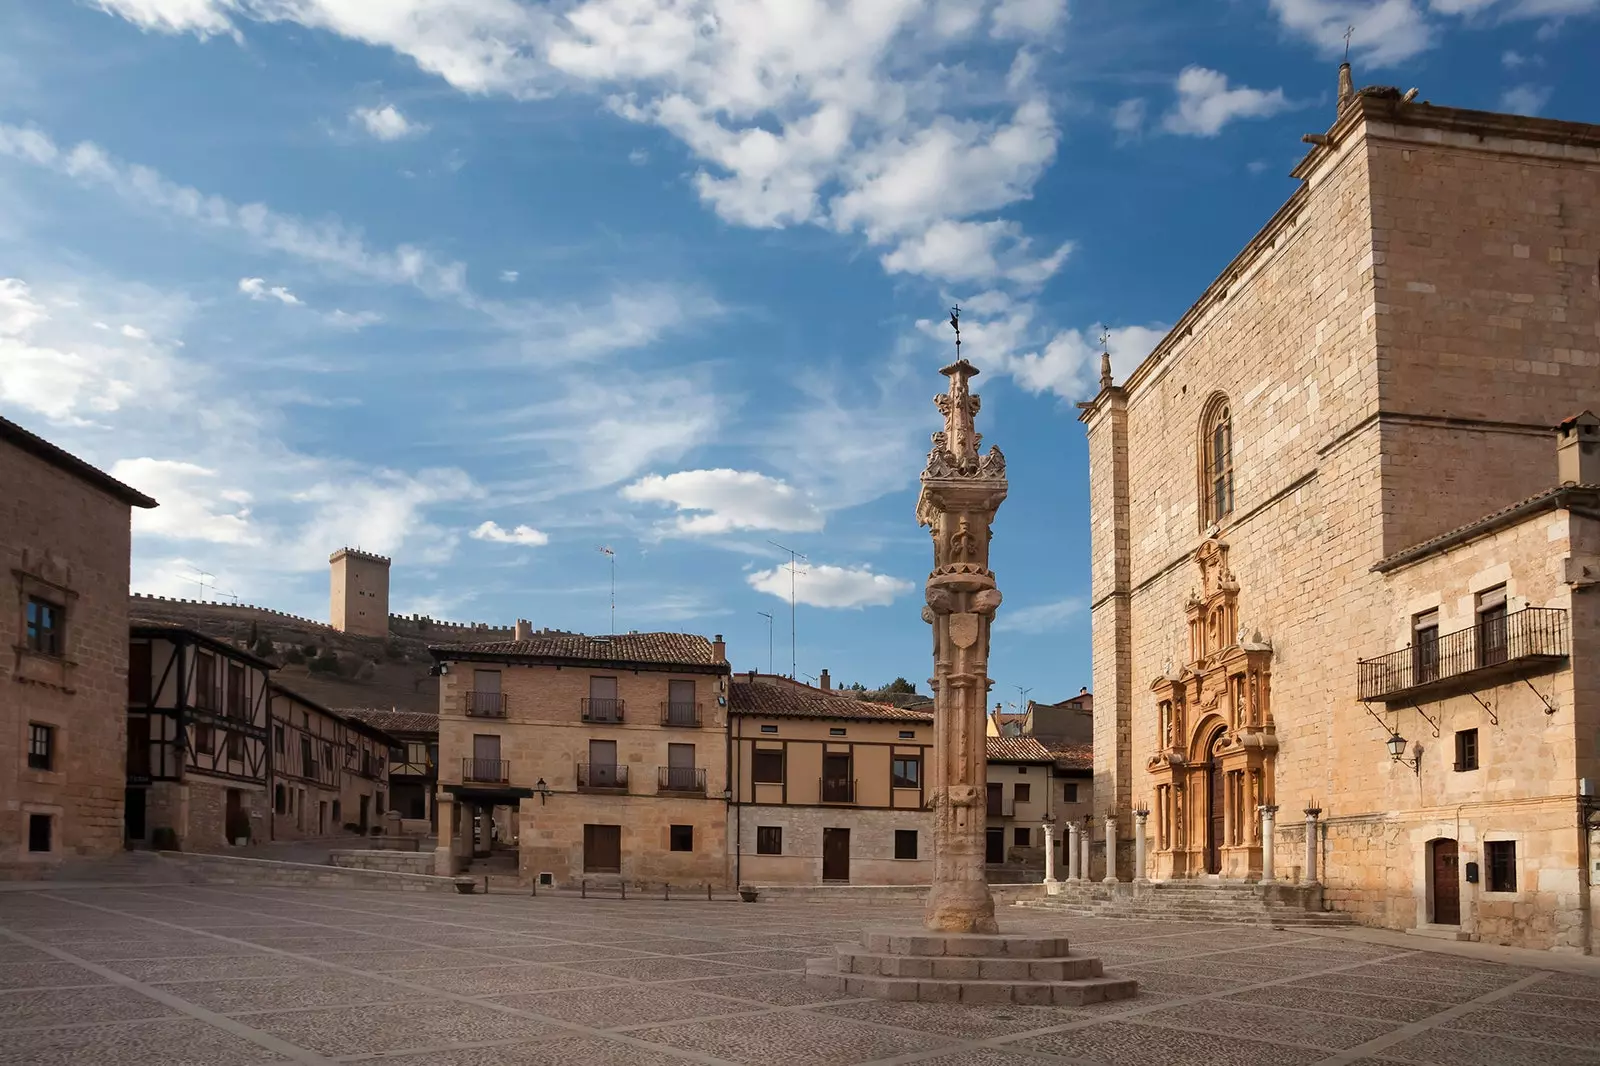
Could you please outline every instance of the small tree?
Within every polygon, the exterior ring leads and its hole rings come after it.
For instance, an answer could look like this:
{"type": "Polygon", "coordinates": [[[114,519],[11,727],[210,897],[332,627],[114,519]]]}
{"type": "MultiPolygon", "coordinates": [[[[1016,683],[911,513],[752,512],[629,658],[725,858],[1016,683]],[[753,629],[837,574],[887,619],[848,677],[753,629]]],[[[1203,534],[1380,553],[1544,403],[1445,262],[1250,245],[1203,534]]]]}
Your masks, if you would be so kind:
{"type": "Polygon", "coordinates": [[[261,658],[271,658],[275,653],[275,644],[264,636],[259,636],[250,644],[250,652],[261,658]]]}
{"type": "Polygon", "coordinates": [[[916,694],[916,688],[914,684],[902,677],[897,677],[880,691],[889,693],[916,694]]]}
{"type": "Polygon", "coordinates": [[[314,673],[338,674],[340,662],[337,654],[330,649],[321,652],[311,659],[308,669],[314,673]]]}

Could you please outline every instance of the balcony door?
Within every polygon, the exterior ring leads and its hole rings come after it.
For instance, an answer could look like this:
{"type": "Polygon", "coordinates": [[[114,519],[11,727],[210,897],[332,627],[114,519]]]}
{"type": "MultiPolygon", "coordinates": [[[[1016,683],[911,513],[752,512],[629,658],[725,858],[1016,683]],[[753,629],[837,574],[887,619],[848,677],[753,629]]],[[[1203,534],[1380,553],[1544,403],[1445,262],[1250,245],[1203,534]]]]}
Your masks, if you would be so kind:
{"type": "Polygon", "coordinates": [[[617,746],[614,740],[589,740],[588,745],[589,767],[588,783],[591,787],[602,788],[618,788],[619,773],[617,763],[617,746]]]}
{"type": "Polygon", "coordinates": [[[501,671],[480,669],[473,672],[473,687],[469,695],[469,713],[477,715],[498,717],[501,713],[501,671]]]}
{"type": "Polygon", "coordinates": [[[830,754],[824,754],[823,767],[822,798],[823,802],[852,803],[851,755],[847,754],[830,754]]]}
{"type": "Polygon", "coordinates": [[[617,677],[592,676],[589,683],[589,720],[600,722],[616,722],[621,720],[621,705],[618,695],[617,677]]]}
{"type": "Polygon", "coordinates": [[[695,744],[670,743],[668,747],[668,788],[675,791],[686,791],[695,789],[696,779],[696,757],[695,744]]]}
{"type": "Polygon", "coordinates": [[[667,725],[698,725],[697,714],[695,684],[694,680],[671,680],[669,685],[667,725]]]}
{"type": "Polygon", "coordinates": [[[482,781],[498,781],[502,779],[501,768],[501,736],[477,734],[473,738],[472,779],[482,781]]]}
{"type": "Polygon", "coordinates": [[[1506,587],[1501,585],[1478,594],[1476,607],[1477,621],[1478,666],[1483,667],[1505,663],[1508,657],[1506,587]]]}
{"type": "Polygon", "coordinates": [[[986,814],[990,817],[1003,817],[1004,813],[1003,800],[1003,783],[988,782],[986,786],[986,814]]]}

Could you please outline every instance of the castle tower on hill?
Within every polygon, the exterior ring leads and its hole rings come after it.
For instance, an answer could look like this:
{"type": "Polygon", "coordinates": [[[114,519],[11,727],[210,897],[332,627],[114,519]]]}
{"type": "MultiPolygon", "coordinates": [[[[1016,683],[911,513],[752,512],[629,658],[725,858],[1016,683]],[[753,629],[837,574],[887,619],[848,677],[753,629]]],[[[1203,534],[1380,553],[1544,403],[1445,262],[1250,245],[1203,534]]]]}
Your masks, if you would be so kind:
{"type": "Polygon", "coordinates": [[[380,637],[388,635],[390,559],[345,546],[330,556],[330,623],[334,629],[355,635],[380,637]]]}

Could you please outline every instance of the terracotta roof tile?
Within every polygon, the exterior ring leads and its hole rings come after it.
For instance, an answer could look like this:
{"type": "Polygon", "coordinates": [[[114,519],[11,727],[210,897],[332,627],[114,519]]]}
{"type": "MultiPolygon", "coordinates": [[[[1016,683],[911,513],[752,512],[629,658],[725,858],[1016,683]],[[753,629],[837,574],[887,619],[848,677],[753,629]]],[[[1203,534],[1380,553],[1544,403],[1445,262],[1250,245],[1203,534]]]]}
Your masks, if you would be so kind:
{"type": "Polygon", "coordinates": [[[1045,744],[1047,749],[1061,767],[1069,769],[1093,770],[1093,745],[1089,743],[1077,743],[1056,741],[1045,744]]]}
{"type": "Polygon", "coordinates": [[[719,666],[710,641],[700,635],[665,632],[633,633],[608,636],[592,636],[576,633],[546,631],[535,633],[529,640],[429,645],[429,649],[436,659],[449,659],[456,655],[467,657],[494,657],[573,662],[620,662],[694,666],[719,666]]]}
{"type": "Polygon", "coordinates": [[[335,713],[346,718],[362,722],[389,733],[437,733],[439,727],[438,716],[434,713],[377,708],[337,708],[335,713]]]}
{"type": "Polygon", "coordinates": [[[743,680],[736,674],[730,692],[730,705],[733,713],[741,715],[849,720],[888,720],[927,724],[933,721],[932,713],[861,700],[837,691],[825,691],[785,680],[743,680]]]}
{"type": "Polygon", "coordinates": [[[986,737],[987,759],[992,762],[1014,762],[1047,763],[1054,761],[1054,756],[1037,738],[1029,736],[986,737]]]}

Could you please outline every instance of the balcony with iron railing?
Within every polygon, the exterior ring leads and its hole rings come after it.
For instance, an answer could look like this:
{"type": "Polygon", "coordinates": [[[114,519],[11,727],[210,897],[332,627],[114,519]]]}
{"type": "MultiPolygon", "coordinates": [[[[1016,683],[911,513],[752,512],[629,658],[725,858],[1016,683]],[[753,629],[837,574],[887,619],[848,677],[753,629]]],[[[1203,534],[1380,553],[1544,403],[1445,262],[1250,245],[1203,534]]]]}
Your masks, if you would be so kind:
{"type": "Polygon", "coordinates": [[[579,792],[627,792],[629,787],[628,765],[605,763],[578,763],[576,767],[576,785],[579,792]]]}
{"type": "Polygon", "coordinates": [[[820,802],[827,804],[850,804],[855,802],[856,781],[850,778],[830,777],[819,779],[819,788],[820,802]]]}
{"type": "Polygon", "coordinates": [[[1371,659],[1358,661],[1358,698],[1364,701],[1397,701],[1497,684],[1506,679],[1544,669],[1569,656],[1569,627],[1565,609],[1530,607],[1510,614],[1484,618],[1470,628],[1420,641],[1406,648],[1371,659]]]}
{"type": "Polygon", "coordinates": [[[699,728],[701,724],[701,705],[694,702],[663,702],[661,706],[661,725],[672,727],[699,728]]]}
{"type": "Polygon", "coordinates": [[[620,724],[624,721],[625,701],[619,698],[589,698],[581,699],[581,720],[586,723],[601,724],[620,724]]]}
{"type": "Polygon", "coordinates": [[[496,759],[483,759],[467,757],[462,760],[462,778],[464,782],[492,783],[503,784],[509,782],[509,761],[496,759]]]}
{"type": "Polygon", "coordinates": [[[465,710],[467,715],[473,717],[500,718],[506,717],[506,699],[503,693],[496,691],[467,691],[465,695],[465,710]]]}
{"type": "Polygon", "coordinates": [[[707,787],[707,773],[705,768],[662,766],[658,768],[658,792],[705,794],[707,787]]]}

